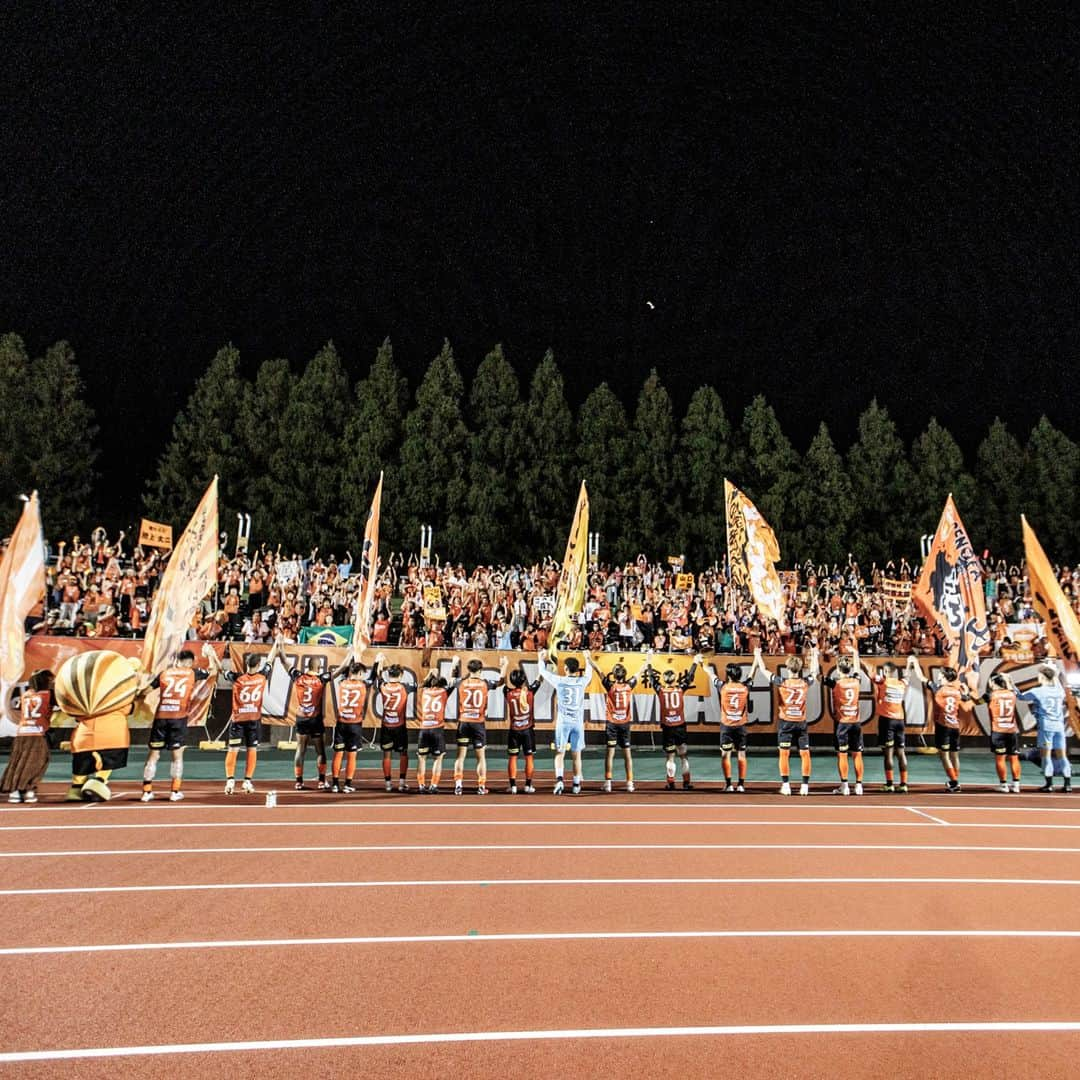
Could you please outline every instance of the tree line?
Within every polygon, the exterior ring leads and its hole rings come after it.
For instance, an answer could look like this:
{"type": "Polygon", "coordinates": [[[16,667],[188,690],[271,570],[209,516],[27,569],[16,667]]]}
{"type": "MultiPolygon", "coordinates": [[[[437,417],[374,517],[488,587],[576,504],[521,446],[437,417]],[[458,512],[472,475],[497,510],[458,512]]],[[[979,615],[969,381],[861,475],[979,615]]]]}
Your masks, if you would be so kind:
{"type": "MultiPolygon", "coordinates": [[[[1068,561],[1080,554],[1080,447],[1043,416],[1022,443],[1000,418],[993,419],[971,462],[936,418],[907,446],[888,410],[873,399],[860,416],[855,443],[841,451],[823,420],[805,453],[797,452],[765,397],[758,395],[734,421],[711,385],[698,387],[681,418],[655,369],[644,382],[631,412],[607,382],[594,387],[574,415],[554,356],[548,351],[524,386],[499,345],[485,355],[468,387],[448,342],[433,359],[413,395],[387,340],[354,385],[333,342],[320,349],[298,374],[285,359],[266,360],[249,379],[233,346],[219,349],[172,425],[170,438],[145,486],[145,515],[182,527],[213,473],[221,478],[222,528],[230,529],[239,510],[253,515],[253,537],[290,550],[356,551],[379,471],[386,472],[380,536],[388,549],[415,549],[421,524],[433,525],[437,552],[464,563],[515,562],[563,552],[579,481],[589,482],[592,529],[600,534],[605,559],[686,553],[691,569],[721,559],[725,544],[723,477],[728,476],[752,497],[778,534],[783,562],[843,562],[850,551],[864,565],[917,554],[920,535],[934,529],[946,496],[952,491],[977,548],[1014,558],[1021,550],[1019,515],[1026,512],[1053,558],[1068,561]]],[[[0,481],[5,529],[15,520],[17,494],[37,486],[44,494],[48,528],[62,534],[87,528],[95,512],[96,427],[72,349],[62,341],[32,360],[16,334],[0,337],[0,481]]]]}

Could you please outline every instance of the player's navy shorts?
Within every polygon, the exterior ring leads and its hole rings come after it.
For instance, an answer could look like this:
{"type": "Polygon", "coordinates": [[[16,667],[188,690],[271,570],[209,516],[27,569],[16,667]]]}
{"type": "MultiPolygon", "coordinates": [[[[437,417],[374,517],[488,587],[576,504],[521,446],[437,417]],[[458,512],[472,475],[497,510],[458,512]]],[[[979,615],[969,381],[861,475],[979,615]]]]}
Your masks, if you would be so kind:
{"type": "Polygon", "coordinates": [[[934,740],[936,749],[940,751],[953,752],[957,752],[959,747],[959,728],[938,724],[935,728],[935,733],[934,740]]]}
{"type": "Polygon", "coordinates": [[[1016,730],[1009,732],[992,732],[991,737],[991,745],[994,753],[998,755],[1006,755],[1013,756],[1019,753],[1019,734],[1016,730]]]}
{"type": "Polygon", "coordinates": [[[418,737],[417,754],[421,756],[431,755],[438,756],[445,754],[446,745],[444,728],[421,729],[418,737]]]}
{"type": "Polygon", "coordinates": [[[748,740],[746,725],[722,725],[720,743],[722,752],[729,752],[733,750],[739,753],[745,752],[748,740]]]}
{"type": "Polygon", "coordinates": [[[298,718],[296,722],[296,732],[298,735],[311,736],[325,735],[325,728],[324,721],[322,717],[317,718],[298,718]]]}
{"type": "Polygon", "coordinates": [[[333,746],[335,751],[355,752],[359,750],[362,742],[362,722],[346,722],[342,721],[335,724],[333,746]]]}
{"type": "Polygon", "coordinates": [[[470,746],[474,749],[484,748],[487,742],[486,733],[486,724],[482,722],[462,722],[458,724],[457,739],[457,746],[470,746]]]}
{"type": "Polygon", "coordinates": [[[864,748],[862,725],[856,722],[836,725],[836,750],[841,753],[855,753],[862,752],[864,748]]]}
{"type": "Polygon", "coordinates": [[[631,744],[631,726],[629,722],[623,723],[606,722],[605,727],[605,738],[607,747],[616,747],[622,749],[629,748],[631,744]]]}
{"type": "Polygon", "coordinates": [[[227,744],[231,747],[238,747],[242,745],[249,749],[259,746],[260,736],[260,721],[252,720],[250,721],[232,721],[229,727],[227,744]]]}
{"type": "Polygon", "coordinates": [[[507,742],[507,752],[512,755],[525,754],[526,756],[535,754],[536,747],[535,728],[521,729],[511,728],[508,733],[507,742]]]}
{"type": "Polygon", "coordinates": [[[687,728],[685,723],[662,726],[662,746],[665,753],[670,753],[687,744],[687,728]]]}
{"type": "Polygon", "coordinates": [[[408,728],[403,722],[401,725],[390,727],[384,725],[380,726],[379,739],[382,751],[392,751],[405,754],[408,750],[408,728]]]}
{"type": "Polygon", "coordinates": [[[780,749],[789,749],[796,744],[799,750],[809,750],[810,744],[808,729],[806,722],[781,721],[778,730],[778,745],[780,749]]]}
{"type": "Polygon", "coordinates": [[[906,749],[906,727],[904,721],[888,718],[879,718],[879,745],[887,748],[906,749]]]}
{"type": "Polygon", "coordinates": [[[187,723],[186,719],[157,717],[152,722],[147,745],[152,749],[158,750],[165,749],[171,751],[183,747],[186,741],[187,723]]]}

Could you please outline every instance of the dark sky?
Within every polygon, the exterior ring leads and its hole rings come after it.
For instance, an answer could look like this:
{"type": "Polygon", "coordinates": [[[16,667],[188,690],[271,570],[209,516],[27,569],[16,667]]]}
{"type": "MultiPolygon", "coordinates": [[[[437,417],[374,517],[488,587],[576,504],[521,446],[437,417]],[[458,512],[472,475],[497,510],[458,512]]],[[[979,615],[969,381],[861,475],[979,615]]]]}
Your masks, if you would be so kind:
{"type": "Polygon", "coordinates": [[[936,412],[970,449],[995,412],[1024,432],[1042,411],[1077,436],[1070,394],[1078,336],[1078,20],[1031,3],[912,21],[859,3],[775,15],[762,3],[696,20],[667,5],[496,5],[499,15],[434,12],[449,5],[295,5],[307,14],[283,19],[252,5],[128,3],[118,16],[101,4],[19,4],[0,15],[6,105],[0,125],[0,329],[19,331],[35,350],[62,336],[73,342],[104,428],[105,472],[131,468],[131,446],[143,448],[148,474],[175,412],[217,347],[232,339],[250,365],[283,354],[299,365],[332,337],[357,375],[387,334],[414,382],[447,335],[468,372],[497,340],[524,375],[552,345],[575,401],[604,377],[631,403],[648,368],[656,365],[681,407],[699,382],[714,382],[732,412],[763,390],[801,448],[823,416],[843,445],[872,393],[889,405],[910,437],[936,412]]]}

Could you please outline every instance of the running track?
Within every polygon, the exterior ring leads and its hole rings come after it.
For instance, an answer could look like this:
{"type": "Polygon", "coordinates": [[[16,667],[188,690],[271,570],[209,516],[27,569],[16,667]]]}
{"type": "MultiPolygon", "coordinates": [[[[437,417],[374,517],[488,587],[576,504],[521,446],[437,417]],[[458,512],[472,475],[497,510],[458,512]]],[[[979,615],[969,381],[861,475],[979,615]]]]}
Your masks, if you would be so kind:
{"type": "Polygon", "coordinates": [[[262,795],[224,800],[213,786],[194,783],[183,804],[138,805],[132,787],[109,806],[0,807],[0,887],[9,929],[0,951],[8,1008],[0,1075],[49,1077],[308,1076],[490,1076],[514,1070],[570,1070],[579,1075],[785,1076],[1071,1075],[1080,1047],[1080,799],[987,793],[839,799],[644,791],[633,796],[429,798],[372,793],[349,798],[282,792],[278,808],[265,808],[262,795]]]}

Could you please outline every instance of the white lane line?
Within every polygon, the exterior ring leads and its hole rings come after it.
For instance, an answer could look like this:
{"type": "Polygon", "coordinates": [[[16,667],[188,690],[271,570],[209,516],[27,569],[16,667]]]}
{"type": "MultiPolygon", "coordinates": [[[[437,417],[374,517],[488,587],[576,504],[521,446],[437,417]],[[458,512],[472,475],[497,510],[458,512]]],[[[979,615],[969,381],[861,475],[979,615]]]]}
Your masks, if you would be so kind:
{"type": "Polygon", "coordinates": [[[937,824],[945,826],[950,824],[942,819],[913,806],[907,806],[906,809],[917,815],[928,819],[937,824]]]}
{"type": "MultiPolygon", "coordinates": [[[[620,851],[792,851],[791,843],[765,844],[672,843],[582,844],[438,844],[243,846],[172,848],[92,849],[24,851],[0,851],[0,859],[43,858],[73,858],[228,854],[255,855],[263,853],[404,853],[408,852],[439,853],[469,852],[620,851]]],[[[1080,847],[962,845],[854,844],[798,844],[798,851],[869,851],[1064,854],[1080,855],[1080,847]]]]}
{"type": "MultiPolygon", "coordinates": [[[[227,828],[369,828],[491,827],[496,826],[527,827],[639,827],[643,826],[668,828],[695,827],[735,827],[742,826],[787,828],[794,825],[813,827],[918,827],[931,828],[930,824],[905,820],[896,822],[862,821],[751,820],[727,821],[716,819],[659,820],[639,819],[606,820],[600,819],[522,821],[510,819],[430,819],[415,821],[360,820],[350,821],[317,820],[287,821],[273,820],[273,811],[268,811],[269,820],[257,820],[222,822],[170,822],[165,820],[141,823],[75,824],[0,826],[0,832],[55,831],[87,831],[161,829],[166,830],[227,828]]],[[[1079,825],[1050,827],[1080,829],[1079,825]]]]}
{"type": "Polygon", "coordinates": [[[995,939],[999,938],[1080,939],[1080,930],[1057,931],[1041,930],[890,929],[879,930],[862,929],[728,930],[713,931],[539,932],[370,936],[207,940],[54,946],[0,947],[0,957],[189,950],[234,949],[259,949],[304,946],[379,945],[462,943],[652,940],[770,939],[927,938],[995,939]]]}
{"type": "Polygon", "coordinates": [[[970,1033],[1013,1033],[1080,1032],[1080,1021],[1012,1021],[972,1022],[944,1022],[748,1025],[613,1028],[392,1034],[341,1037],[143,1045],[19,1051],[0,1053],[0,1064],[116,1057],[139,1057],[178,1054],[239,1053],[264,1050],[317,1049],[353,1047],[582,1039],[705,1037],[792,1035],[970,1033]]]}
{"type": "Polygon", "coordinates": [[[813,885],[830,884],[872,885],[933,884],[989,886],[1044,886],[1059,887],[1080,886],[1080,879],[1047,879],[956,877],[823,877],[622,877],[600,878],[501,878],[338,881],[203,883],[140,885],[50,887],[0,890],[0,897],[64,895],[124,894],[224,891],[338,889],[356,889],[498,887],[566,887],[573,886],[682,885],[813,885]]]}

